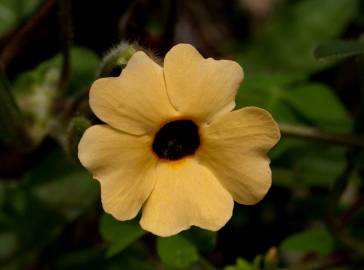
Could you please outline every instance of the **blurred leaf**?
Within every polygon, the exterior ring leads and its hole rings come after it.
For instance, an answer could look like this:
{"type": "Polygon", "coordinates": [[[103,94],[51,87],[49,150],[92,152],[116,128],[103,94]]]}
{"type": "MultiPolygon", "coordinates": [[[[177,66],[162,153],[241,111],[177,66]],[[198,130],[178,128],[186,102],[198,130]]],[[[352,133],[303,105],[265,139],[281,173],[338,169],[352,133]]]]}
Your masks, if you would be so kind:
{"type": "MultiPolygon", "coordinates": [[[[34,69],[23,73],[17,77],[13,85],[15,97],[18,104],[25,116],[27,121],[27,128],[35,142],[40,142],[48,134],[50,130],[54,129],[54,120],[60,115],[54,115],[54,102],[58,96],[58,83],[60,74],[62,59],[59,54],[53,58],[39,65],[34,69]]],[[[95,78],[96,71],[99,61],[98,57],[91,51],[85,48],[73,47],[71,51],[71,74],[69,84],[67,88],[67,94],[70,95],[79,93],[88,89],[90,85],[95,78]]]]}
{"type": "Polygon", "coordinates": [[[346,110],[339,100],[331,90],[324,85],[314,83],[297,86],[291,91],[285,91],[285,100],[290,104],[301,114],[321,127],[330,131],[337,132],[350,132],[353,126],[353,122],[346,110]]]}
{"type": "Polygon", "coordinates": [[[333,183],[342,173],[346,165],[346,149],[342,147],[320,147],[316,146],[316,148],[308,149],[304,154],[302,153],[295,163],[293,171],[295,175],[296,181],[301,181],[303,185],[308,186],[319,186],[330,187],[333,183]]]}
{"type": "Polygon", "coordinates": [[[159,237],[157,240],[157,250],[158,254],[163,262],[168,266],[180,269],[187,269],[190,265],[198,260],[198,253],[196,247],[190,243],[187,239],[179,235],[163,238],[159,237]]]}
{"type": "Polygon", "coordinates": [[[362,54],[364,54],[364,42],[358,42],[338,40],[333,40],[335,41],[330,41],[320,44],[314,51],[314,56],[318,59],[323,59],[336,57],[337,58],[343,58],[357,55],[362,54]]]}
{"type": "MultiPolygon", "coordinates": [[[[9,253],[1,254],[6,257],[0,257],[0,262],[2,262],[1,269],[27,269],[29,265],[33,262],[39,252],[53,241],[60,233],[66,222],[55,212],[50,210],[45,203],[35,197],[22,187],[17,188],[19,189],[8,190],[7,201],[0,211],[6,214],[7,220],[1,219],[1,225],[7,233],[11,233],[13,240],[16,244],[11,247],[5,246],[9,253]],[[20,205],[14,205],[12,201],[13,197],[17,197],[17,204],[20,202],[20,205]]],[[[0,245],[9,243],[5,243],[0,241],[0,245]]]]}
{"type": "Polygon", "coordinates": [[[287,252],[291,252],[291,251],[308,253],[313,252],[317,253],[321,255],[326,255],[333,251],[334,245],[334,240],[330,233],[325,229],[311,229],[304,231],[292,235],[287,238],[282,242],[280,247],[282,251],[287,252]]]}
{"type": "Polygon", "coordinates": [[[14,93],[18,104],[26,119],[27,130],[28,130],[35,143],[39,143],[47,133],[52,123],[52,106],[54,101],[57,96],[57,87],[59,75],[59,70],[55,67],[49,67],[42,75],[37,74],[39,69],[37,68],[33,71],[24,73],[18,77],[14,84],[14,93]],[[38,80],[38,76],[42,78],[38,80]]]}
{"type": "MultiPolygon", "coordinates": [[[[71,71],[67,94],[73,94],[77,93],[88,88],[96,77],[97,69],[101,59],[92,51],[86,48],[74,46],[71,50],[71,68],[70,66],[71,71]]],[[[52,70],[52,81],[58,81],[62,64],[62,55],[58,54],[52,58],[42,63],[34,69],[23,73],[17,77],[14,87],[16,87],[18,92],[25,94],[29,92],[29,88],[33,88],[44,84],[45,81],[51,79],[47,77],[52,70]]],[[[55,87],[57,86],[55,82],[55,87]]]]}
{"type": "Polygon", "coordinates": [[[32,171],[24,178],[24,187],[27,192],[38,199],[47,204],[47,207],[62,215],[67,220],[72,220],[89,207],[95,203],[99,193],[97,183],[93,181],[91,175],[84,169],[80,166],[69,161],[62,150],[58,148],[50,153],[34,167],[32,171]]]}
{"type": "MultiPolygon", "coordinates": [[[[31,200],[26,202],[26,213],[24,217],[35,215],[33,212],[38,211],[36,216],[40,216],[26,222],[24,230],[31,225],[35,227],[30,231],[37,232],[41,235],[47,232],[48,228],[52,229],[48,235],[44,235],[44,242],[49,241],[58,234],[63,226],[76,218],[90,207],[95,204],[98,194],[97,182],[93,181],[90,174],[79,166],[71,163],[67,160],[64,153],[59,149],[54,151],[42,161],[38,163],[30,174],[26,178],[24,182],[24,189],[26,193],[26,200],[31,200]]],[[[29,241],[34,241],[34,237],[40,236],[34,236],[25,232],[30,237],[29,241]]]]}
{"type": "Polygon", "coordinates": [[[261,268],[261,265],[263,260],[262,255],[256,255],[254,258],[252,263],[253,269],[258,270],[262,269],[261,268]]]}
{"type": "Polygon", "coordinates": [[[337,37],[342,32],[353,17],[359,12],[358,6],[359,0],[302,0],[287,4],[282,6],[281,12],[275,15],[272,20],[268,22],[265,28],[257,33],[252,43],[247,46],[244,51],[239,57],[239,61],[247,72],[279,73],[283,72],[296,74],[311,73],[320,69],[329,63],[318,63],[314,58],[312,54],[313,49],[322,41],[337,37]]]}
{"type": "Polygon", "coordinates": [[[146,233],[145,231],[141,229],[136,219],[129,221],[124,221],[122,222],[118,221],[108,214],[103,214],[101,218],[100,229],[101,234],[104,239],[110,242],[110,246],[107,252],[107,256],[110,257],[122,251],[127,247],[146,233]]]}
{"type": "Polygon", "coordinates": [[[265,76],[257,75],[253,75],[243,83],[241,88],[238,92],[236,100],[237,108],[249,106],[256,106],[265,109],[270,112],[277,121],[288,123],[299,123],[305,120],[313,123],[328,131],[335,132],[350,132],[352,128],[353,122],[345,108],[341,102],[331,90],[323,84],[315,83],[307,83],[293,84],[286,80],[281,80],[285,77],[272,75],[270,79],[265,76]]]}
{"type": "Polygon", "coordinates": [[[35,11],[38,6],[44,1],[42,0],[0,0],[0,35],[8,31],[17,26],[25,19],[35,11]]]}
{"type": "Polygon", "coordinates": [[[27,185],[26,187],[30,189],[34,189],[34,187],[39,187],[45,184],[51,183],[60,179],[67,178],[68,175],[71,175],[76,172],[86,172],[89,176],[90,181],[88,181],[92,186],[91,176],[81,167],[75,164],[70,162],[66,157],[63,151],[59,148],[52,148],[49,152],[44,154],[33,166],[31,170],[26,174],[23,181],[23,185],[27,185]]]}
{"type": "Polygon", "coordinates": [[[1,207],[0,224],[0,228],[14,234],[17,240],[17,249],[11,253],[12,261],[17,261],[18,268],[22,269],[26,269],[26,265],[31,264],[39,252],[57,238],[65,226],[85,212],[90,206],[94,205],[98,195],[97,184],[86,171],[79,166],[71,163],[67,161],[63,152],[59,149],[51,151],[50,154],[34,164],[32,169],[16,186],[7,188],[1,207]]]}
{"type": "Polygon", "coordinates": [[[258,270],[258,268],[256,268],[250,263],[249,262],[242,258],[238,258],[236,262],[236,265],[227,266],[223,269],[226,270],[258,270]]]}
{"type": "Polygon", "coordinates": [[[273,182],[271,183],[275,186],[279,186],[286,187],[288,188],[293,187],[296,185],[294,174],[291,169],[282,167],[278,167],[274,166],[273,168],[272,166],[272,176],[273,182]]]}
{"type": "Polygon", "coordinates": [[[15,253],[18,247],[18,239],[15,233],[11,231],[7,231],[9,232],[1,232],[0,235],[0,262],[5,259],[8,258],[15,253]]]}
{"type": "MultiPolygon", "coordinates": [[[[73,94],[78,93],[81,91],[88,90],[92,82],[96,79],[96,75],[98,67],[99,67],[100,61],[99,57],[92,51],[86,48],[78,47],[73,47],[71,51],[71,74],[67,94],[73,94]]],[[[58,63],[61,63],[61,58],[62,57],[58,56],[58,63]]]]}
{"type": "Polygon", "coordinates": [[[63,270],[78,270],[82,269],[93,270],[118,270],[122,269],[131,270],[151,270],[155,269],[148,260],[148,254],[143,245],[139,245],[138,248],[134,245],[121,253],[117,254],[111,258],[106,258],[103,245],[97,245],[95,246],[91,246],[86,249],[75,250],[69,251],[65,254],[60,256],[57,253],[57,259],[55,262],[51,257],[50,260],[52,264],[48,269],[63,270]],[[143,250],[141,251],[140,246],[143,250]]]}
{"type": "Polygon", "coordinates": [[[301,143],[289,143],[286,148],[281,158],[286,159],[284,163],[278,166],[273,166],[272,171],[274,185],[293,188],[312,187],[323,187],[327,188],[331,186],[337,177],[341,174],[345,167],[346,163],[346,150],[344,147],[336,146],[330,146],[320,143],[305,142],[301,143]]]}
{"type": "Polygon", "coordinates": [[[299,189],[313,187],[318,187],[329,188],[333,183],[342,173],[346,164],[346,156],[347,148],[340,146],[336,146],[320,142],[310,141],[294,138],[287,137],[282,139],[285,143],[285,147],[275,161],[272,167],[273,185],[294,189],[299,189]]]}
{"type": "Polygon", "coordinates": [[[288,146],[287,143],[286,138],[281,138],[281,139],[268,153],[268,157],[272,160],[274,160],[278,158],[285,153],[286,150],[288,146]]]}
{"type": "Polygon", "coordinates": [[[98,191],[96,183],[93,182],[89,174],[85,171],[75,171],[58,180],[50,182],[36,188],[34,192],[38,197],[47,203],[48,207],[53,208],[69,220],[73,219],[95,202],[98,195],[98,191]],[[70,196],[71,189],[73,196],[70,196]]]}
{"type": "Polygon", "coordinates": [[[91,121],[86,118],[82,116],[75,116],[77,117],[73,117],[68,125],[67,130],[67,153],[70,159],[71,159],[77,162],[78,158],[78,145],[83,135],[87,128],[91,127],[91,121]]]}
{"type": "Polygon", "coordinates": [[[192,227],[192,228],[182,233],[183,236],[195,246],[197,247],[199,251],[203,252],[207,252],[211,251],[215,248],[217,240],[217,233],[199,228],[197,227],[192,227]]]}
{"type": "Polygon", "coordinates": [[[246,78],[238,92],[236,98],[237,108],[249,106],[256,106],[269,111],[276,120],[292,123],[296,122],[295,116],[291,108],[287,104],[283,103],[284,94],[284,89],[290,85],[292,78],[297,79],[302,78],[295,76],[291,78],[277,75],[267,76],[251,74],[251,76],[246,78]]]}
{"type": "Polygon", "coordinates": [[[28,253],[30,254],[24,254],[24,255],[20,257],[20,256],[13,260],[8,261],[5,263],[1,265],[1,270],[18,270],[29,269],[29,264],[35,260],[36,258],[35,254],[28,253]]]}

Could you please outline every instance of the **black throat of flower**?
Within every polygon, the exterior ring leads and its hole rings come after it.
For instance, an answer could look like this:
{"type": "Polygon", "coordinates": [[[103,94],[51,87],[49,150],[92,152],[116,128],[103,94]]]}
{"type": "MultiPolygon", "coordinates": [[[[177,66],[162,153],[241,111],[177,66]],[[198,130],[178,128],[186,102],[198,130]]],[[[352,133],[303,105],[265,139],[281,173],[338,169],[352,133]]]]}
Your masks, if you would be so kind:
{"type": "Polygon", "coordinates": [[[181,159],[186,156],[193,155],[199,146],[200,144],[200,139],[197,125],[193,121],[189,120],[178,120],[167,123],[156,134],[152,145],[152,149],[159,158],[163,159],[172,160],[176,160],[181,159]]]}

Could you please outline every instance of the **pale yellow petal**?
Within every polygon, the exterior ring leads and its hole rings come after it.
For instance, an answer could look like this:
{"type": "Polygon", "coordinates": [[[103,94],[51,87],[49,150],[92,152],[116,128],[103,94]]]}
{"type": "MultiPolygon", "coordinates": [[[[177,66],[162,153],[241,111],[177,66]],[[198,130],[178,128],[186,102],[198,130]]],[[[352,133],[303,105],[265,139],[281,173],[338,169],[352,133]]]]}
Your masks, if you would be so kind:
{"type": "Polygon", "coordinates": [[[155,177],[152,176],[156,162],[150,150],[151,138],[146,136],[133,136],[118,131],[106,125],[95,125],[86,130],[79,144],[78,156],[83,166],[92,172],[94,178],[100,182],[101,188],[101,197],[104,210],[112,215],[119,220],[127,220],[135,217],[152,190],[154,186],[155,177]]]}
{"type": "Polygon", "coordinates": [[[227,113],[217,119],[209,125],[205,125],[201,127],[202,145],[198,153],[199,161],[205,165],[213,172],[223,185],[233,196],[234,200],[242,204],[255,204],[264,197],[271,185],[271,170],[269,166],[270,161],[266,154],[278,141],[280,137],[280,132],[277,124],[267,111],[254,107],[249,107],[242,109],[227,113]]]}
{"type": "Polygon", "coordinates": [[[202,57],[196,49],[190,45],[186,44],[180,44],[173,47],[167,54],[164,61],[164,72],[167,90],[170,99],[176,110],[185,115],[192,117],[196,122],[201,123],[211,121],[213,117],[223,112],[231,111],[235,106],[235,96],[240,83],[243,78],[243,70],[236,62],[227,60],[215,60],[211,58],[206,59],[202,57]]]}
{"type": "Polygon", "coordinates": [[[233,208],[233,200],[231,196],[221,185],[211,172],[206,168],[197,163],[195,159],[184,159],[175,163],[171,162],[163,162],[159,163],[156,169],[156,185],[152,192],[143,209],[142,218],[140,222],[142,227],[146,230],[160,236],[168,236],[176,234],[183,230],[187,229],[193,225],[206,229],[213,230],[217,230],[224,226],[231,216],[233,208]]]}
{"type": "Polygon", "coordinates": [[[139,51],[133,55],[119,77],[102,78],[95,81],[90,90],[90,105],[92,110],[99,118],[113,127],[132,134],[138,135],[155,132],[158,127],[170,117],[174,116],[176,112],[170,103],[166,92],[162,68],[148,57],[144,52],[139,51]]]}

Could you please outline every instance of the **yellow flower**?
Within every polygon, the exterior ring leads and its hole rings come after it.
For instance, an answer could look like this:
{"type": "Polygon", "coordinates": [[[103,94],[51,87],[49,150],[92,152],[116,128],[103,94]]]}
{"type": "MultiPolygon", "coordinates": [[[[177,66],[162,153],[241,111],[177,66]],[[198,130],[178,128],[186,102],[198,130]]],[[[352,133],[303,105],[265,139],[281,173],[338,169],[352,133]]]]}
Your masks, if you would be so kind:
{"type": "Polygon", "coordinates": [[[141,227],[159,236],[175,235],[193,225],[210,230],[218,230],[231,218],[234,202],[248,205],[257,203],[264,197],[271,185],[271,171],[266,153],[280,138],[280,129],[267,111],[254,107],[248,107],[233,111],[236,93],[243,76],[242,68],[235,61],[207,59],[203,58],[193,46],[186,44],[179,44],[172,48],[165,57],[163,67],[155,63],[142,51],[136,52],[131,58],[119,77],[97,79],[90,89],[90,105],[94,113],[107,124],[93,126],[86,130],[79,144],[79,158],[81,162],[101,184],[101,197],[104,210],[119,220],[128,220],[134,218],[142,208],[141,227]]]}

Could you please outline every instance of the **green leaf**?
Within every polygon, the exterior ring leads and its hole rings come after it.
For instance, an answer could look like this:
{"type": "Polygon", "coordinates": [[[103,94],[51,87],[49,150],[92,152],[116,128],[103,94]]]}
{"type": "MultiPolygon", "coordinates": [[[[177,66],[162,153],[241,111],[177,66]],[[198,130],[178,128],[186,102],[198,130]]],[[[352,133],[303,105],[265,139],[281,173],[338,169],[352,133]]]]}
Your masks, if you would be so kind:
{"type": "Polygon", "coordinates": [[[250,263],[244,259],[242,258],[238,258],[236,262],[236,265],[227,266],[223,269],[226,270],[259,270],[256,268],[250,263]]]}
{"type": "Polygon", "coordinates": [[[18,76],[14,84],[14,93],[17,103],[19,106],[25,117],[27,129],[32,138],[35,143],[39,143],[46,135],[50,128],[53,122],[52,119],[53,113],[52,109],[53,103],[57,96],[57,88],[59,76],[59,71],[55,66],[50,66],[44,70],[42,68],[38,67],[31,71],[26,72],[18,76]]]}
{"type": "Polygon", "coordinates": [[[165,238],[157,238],[157,250],[160,257],[163,262],[168,266],[180,269],[187,269],[190,265],[198,260],[198,253],[196,247],[190,243],[187,239],[179,235],[165,238]]]}
{"type": "MultiPolygon", "coordinates": [[[[15,97],[18,105],[25,116],[27,129],[35,142],[38,143],[54,128],[54,118],[59,116],[54,114],[54,101],[59,96],[58,85],[62,60],[61,55],[56,55],[55,57],[41,64],[34,69],[23,73],[17,77],[13,85],[15,97]]],[[[66,94],[73,95],[83,91],[87,91],[90,85],[95,78],[97,69],[99,62],[99,58],[91,51],[85,48],[73,47],[71,51],[71,71],[69,85],[68,83],[66,94]]]]}
{"type": "Polygon", "coordinates": [[[110,242],[110,246],[107,252],[107,256],[110,257],[122,251],[131,244],[137,240],[147,232],[141,229],[139,225],[135,219],[131,221],[125,221],[121,222],[116,220],[112,216],[107,214],[103,214],[101,218],[100,229],[101,234],[104,239],[110,242]]]}
{"type": "Polygon", "coordinates": [[[193,245],[197,247],[199,251],[204,252],[209,252],[213,250],[215,248],[217,240],[217,233],[215,232],[209,231],[196,227],[192,227],[192,228],[182,233],[183,237],[184,237],[190,241],[193,245]]]}
{"type": "Polygon", "coordinates": [[[313,49],[323,40],[328,40],[336,37],[341,34],[350,21],[359,13],[359,0],[304,0],[282,5],[282,9],[266,24],[266,27],[259,31],[254,38],[253,42],[246,46],[244,51],[239,57],[239,61],[248,73],[257,71],[269,74],[275,73],[308,74],[321,69],[330,63],[317,62],[312,54],[313,49]]]}
{"type": "Polygon", "coordinates": [[[341,146],[336,146],[321,142],[309,141],[296,138],[288,138],[282,138],[285,143],[285,147],[279,157],[278,162],[272,167],[273,185],[299,189],[311,187],[318,187],[329,188],[333,183],[342,173],[346,164],[346,148],[341,146]]]}
{"type": "Polygon", "coordinates": [[[79,166],[68,162],[65,157],[63,152],[59,149],[53,150],[41,160],[37,161],[31,171],[22,179],[14,185],[6,185],[2,200],[0,212],[0,228],[11,236],[5,237],[0,241],[7,241],[8,249],[8,253],[4,252],[1,256],[11,256],[12,261],[16,261],[24,266],[19,269],[25,269],[27,264],[31,264],[41,250],[50,245],[60,234],[65,226],[77,218],[88,209],[95,204],[98,194],[97,184],[86,171],[79,166]]]}
{"type": "Polygon", "coordinates": [[[261,270],[261,266],[263,259],[262,255],[256,255],[253,260],[252,265],[253,269],[256,270],[261,270]]]}
{"type": "Polygon", "coordinates": [[[75,170],[70,173],[53,181],[50,181],[34,189],[34,194],[43,201],[47,203],[48,207],[52,208],[68,220],[72,220],[89,207],[95,203],[98,193],[97,185],[91,178],[88,172],[84,170],[75,170]],[[70,196],[70,192],[72,189],[72,196],[70,196]]]}
{"type": "MultiPolygon", "coordinates": [[[[71,71],[69,85],[68,84],[67,94],[74,94],[84,90],[87,90],[96,76],[97,69],[100,62],[99,57],[92,51],[86,48],[74,46],[71,50],[70,58],[71,62],[70,71],[71,71]]],[[[39,87],[47,82],[52,83],[50,91],[57,87],[59,77],[62,64],[62,54],[57,54],[56,56],[42,63],[33,69],[21,74],[17,79],[14,86],[18,92],[25,94],[29,92],[30,88],[39,87]]]]}
{"type": "Polygon", "coordinates": [[[86,118],[82,116],[77,116],[72,118],[68,126],[67,135],[67,153],[70,159],[72,159],[75,161],[79,160],[78,159],[78,145],[83,135],[87,128],[91,127],[91,122],[86,118]]]}
{"type": "Polygon", "coordinates": [[[341,40],[333,40],[335,41],[330,41],[320,44],[314,51],[314,56],[318,59],[323,59],[336,57],[337,58],[343,58],[357,55],[362,54],[364,54],[364,42],[343,41],[341,40]]]}
{"type": "Polygon", "coordinates": [[[56,148],[40,161],[24,179],[24,184],[26,189],[31,191],[31,194],[45,203],[55,212],[61,215],[67,220],[72,220],[95,203],[99,195],[98,184],[86,170],[79,165],[69,161],[62,149],[56,148]],[[69,195],[72,190],[72,196],[69,195]]]}
{"type": "Polygon", "coordinates": [[[282,167],[278,167],[274,166],[276,167],[272,167],[272,178],[273,182],[271,183],[275,186],[279,186],[289,188],[294,187],[296,184],[294,174],[291,169],[286,168],[282,167]]]}
{"type": "Polygon", "coordinates": [[[282,251],[287,252],[298,252],[309,253],[313,252],[322,255],[327,255],[334,250],[334,240],[330,233],[325,229],[312,229],[304,231],[292,235],[287,238],[281,243],[280,247],[282,251]]]}
{"type": "Polygon", "coordinates": [[[289,143],[287,143],[287,139],[286,137],[282,137],[279,142],[268,152],[268,157],[272,160],[274,160],[282,156],[285,152],[287,148],[288,146],[289,148],[289,143]]]}
{"type": "Polygon", "coordinates": [[[332,91],[332,90],[324,85],[315,83],[311,83],[309,84],[304,84],[294,88],[290,91],[285,91],[285,99],[291,106],[305,117],[324,129],[334,132],[348,132],[352,130],[353,122],[348,113],[340,101],[332,91]]]}
{"type": "Polygon", "coordinates": [[[72,163],[66,158],[65,154],[61,149],[57,148],[44,157],[23,180],[22,184],[27,197],[24,199],[32,198],[42,204],[45,204],[50,211],[62,217],[64,222],[72,221],[91,206],[94,205],[99,194],[97,182],[93,181],[91,175],[79,165],[72,163]],[[72,196],[69,195],[72,191],[72,196]]]}
{"type": "Polygon", "coordinates": [[[38,8],[43,1],[44,0],[0,0],[0,34],[4,33],[19,25],[22,21],[28,17],[38,8]]]}
{"type": "MultiPolygon", "coordinates": [[[[99,57],[92,51],[86,48],[78,47],[73,47],[71,51],[71,71],[70,82],[69,82],[67,94],[73,94],[78,93],[81,91],[88,90],[92,82],[96,79],[96,75],[98,67],[100,63],[99,57]]],[[[59,60],[62,57],[58,56],[59,60]]],[[[58,60],[59,64],[62,61],[58,60]]]]}
{"type": "Polygon", "coordinates": [[[340,176],[346,165],[346,148],[339,146],[333,146],[322,143],[301,141],[291,139],[287,144],[284,152],[281,157],[286,162],[272,168],[273,185],[295,188],[320,187],[328,188],[332,185],[336,178],[340,176]]]}
{"type": "Polygon", "coordinates": [[[237,108],[249,106],[256,106],[268,110],[273,116],[277,120],[292,123],[296,122],[295,116],[291,108],[283,102],[285,91],[284,93],[285,88],[290,86],[291,80],[300,79],[301,77],[294,76],[294,77],[275,75],[269,75],[271,76],[251,74],[242,84],[237,94],[236,100],[237,108]]]}
{"type": "Polygon", "coordinates": [[[0,261],[4,260],[8,258],[15,253],[18,247],[18,240],[17,236],[14,232],[10,231],[11,232],[7,231],[8,232],[1,232],[0,235],[0,261]]]}
{"type": "Polygon", "coordinates": [[[341,175],[346,165],[346,148],[332,146],[330,147],[323,147],[317,146],[306,150],[306,152],[302,153],[300,157],[295,161],[293,170],[296,181],[301,182],[301,185],[310,186],[317,186],[330,187],[333,183],[337,177],[341,175]]]}

